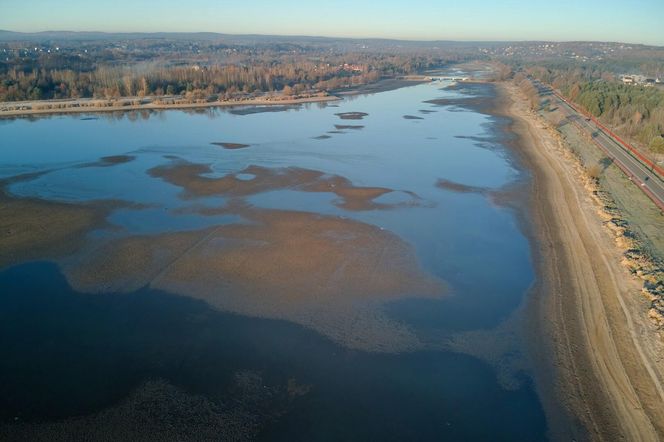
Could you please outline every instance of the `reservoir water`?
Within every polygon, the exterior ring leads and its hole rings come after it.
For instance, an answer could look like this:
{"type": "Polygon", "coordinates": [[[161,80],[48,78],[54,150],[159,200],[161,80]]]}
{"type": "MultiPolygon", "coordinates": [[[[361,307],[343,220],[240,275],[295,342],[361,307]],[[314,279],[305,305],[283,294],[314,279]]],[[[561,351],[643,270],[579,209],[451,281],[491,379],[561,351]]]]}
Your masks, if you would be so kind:
{"type": "Polygon", "coordinates": [[[545,440],[547,422],[530,378],[517,317],[534,278],[528,239],[520,229],[518,201],[527,190],[528,177],[508,149],[507,121],[488,113],[495,92],[490,84],[450,84],[435,82],[328,103],[310,104],[267,113],[262,108],[54,116],[0,121],[0,184],[3,190],[5,250],[0,259],[0,436],[47,439],[75,434],[184,439],[341,440],[545,440]],[[37,227],[25,221],[40,217],[37,227]]]}

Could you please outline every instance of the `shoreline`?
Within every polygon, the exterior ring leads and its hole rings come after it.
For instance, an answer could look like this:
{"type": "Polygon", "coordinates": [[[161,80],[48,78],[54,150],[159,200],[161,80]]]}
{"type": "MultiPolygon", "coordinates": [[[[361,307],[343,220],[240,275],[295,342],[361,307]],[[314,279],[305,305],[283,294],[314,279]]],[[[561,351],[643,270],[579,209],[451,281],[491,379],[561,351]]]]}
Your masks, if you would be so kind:
{"type": "MultiPolygon", "coordinates": [[[[109,112],[117,112],[141,110],[172,110],[225,107],[260,106],[282,106],[339,101],[343,98],[333,95],[273,100],[262,99],[234,100],[198,103],[186,103],[168,104],[151,102],[142,104],[117,105],[100,107],[92,106],[39,109],[25,109],[6,111],[0,111],[0,119],[7,118],[36,115],[67,114],[91,114],[109,112]]],[[[28,106],[34,106],[39,104],[56,106],[65,103],[72,104],[84,102],[110,102],[106,100],[85,99],[81,100],[74,100],[49,100],[19,103],[28,106]]],[[[136,97],[128,97],[117,101],[125,101],[140,100],[136,97]]]]}
{"type": "Polygon", "coordinates": [[[603,226],[589,192],[574,174],[569,161],[560,154],[558,140],[528,107],[520,92],[512,85],[498,83],[497,112],[511,119],[510,130],[517,136],[514,152],[532,173],[532,190],[528,210],[531,216],[533,259],[537,279],[526,307],[526,333],[534,337],[529,347],[535,370],[535,381],[550,423],[550,434],[553,440],[616,440],[664,440],[664,420],[662,380],[647,352],[642,349],[639,339],[645,339],[643,330],[637,330],[633,323],[647,320],[646,313],[639,317],[625,303],[638,303],[639,285],[620,262],[621,254],[603,226]]]}
{"type": "Polygon", "coordinates": [[[172,110],[258,106],[291,106],[312,103],[324,103],[340,101],[346,97],[384,92],[401,88],[429,82],[424,76],[406,76],[408,77],[385,78],[373,83],[363,84],[331,91],[327,95],[287,98],[280,96],[265,97],[250,99],[237,99],[221,101],[185,103],[155,103],[155,100],[172,100],[177,98],[168,96],[132,97],[123,97],[112,99],[95,99],[91,98],[73,99],[42,100],[13,102],[0,102],[0,119],[37,115],[72,114],[89,114],[143,110],[172,110]],[[20,106],[31,107],[28,109],[14,109],[7,111],[1,110],[2,106],[20,106]],[[47,108],[35,110],[34,106],[54,106],[47,108]],[[143,103],[139,101],[147,99],[152,101],[143,103]],[[124,104],[122,102],[140,102],[138,103],[124,104]],[[60,104],[70,106],[59,108],[60,104]],[[99,106],[94,104],[104,104],[99,106]]]}

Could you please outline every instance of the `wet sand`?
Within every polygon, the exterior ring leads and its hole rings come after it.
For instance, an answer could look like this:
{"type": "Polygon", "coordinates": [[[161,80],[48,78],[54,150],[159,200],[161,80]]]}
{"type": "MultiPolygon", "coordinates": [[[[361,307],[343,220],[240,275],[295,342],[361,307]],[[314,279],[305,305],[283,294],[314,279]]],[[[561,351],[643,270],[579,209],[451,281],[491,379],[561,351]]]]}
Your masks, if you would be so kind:
{"type": "Polygon", "coordinates": [[[127,238],[112,241],[63,262],[62,267],[71,285],[82,292],[127,292],[146,286],[203,300],[220,310],[256,317],[283,319],[306,326],[349,348],[383,352],[399,352],[418,348],[422,345],[406,327],[384,315],[380,306],[387,302],[410,297],[438,299],[444,295],[445,283],[421,270],[413,250],[397,236],[377,227],[343,218],[300,212],[245,209],[236,209],[249,223],[224,225],[200,231],[127,238]]]}
{"type": "Polygon", "coordinates": [[[596,205],[573,167],[571,156],[566,154],[553,130],[529,109],[527,101],[514,86],[505,84],[499,87],[501,98],[497,111],[513,119],[512,130],[518,137],[515,149],[521,160],[528,165],[534,174],[531,210],[537,247],[533,251],[538,277],[527,311],[533,338],[530,346],[538,368],[535,377],[550,423],[552,438],[563,440],[636,440],[651,441],[664,439],[664,397],[661,368],[642,342],[659,338],[646,327],[634,326],[646,319],[646,314],[635,315],[629,306],[638,303],[640,285],[621,264],[621,254],[603,225],[596,205]],[[564,403],[564,409],[557,406],[556,402],[564,403]]]}
{"type": "Polygon", "coordinates": [[[31,199],[17,199],[9,197],[0,186],[0,268],[32,259],[40,259],[58,256],[73,252],[79,248],[84,240],[85,234],[95,227],[100,225],[104,222],[107,212],[90,207],[31,199]]]}

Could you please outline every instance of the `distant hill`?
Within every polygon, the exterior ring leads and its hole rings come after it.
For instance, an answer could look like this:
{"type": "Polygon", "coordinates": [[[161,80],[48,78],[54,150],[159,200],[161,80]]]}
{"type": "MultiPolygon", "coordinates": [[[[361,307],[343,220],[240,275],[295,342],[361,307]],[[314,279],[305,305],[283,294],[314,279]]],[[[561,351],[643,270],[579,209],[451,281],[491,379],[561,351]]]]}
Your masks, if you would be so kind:
{"type": "Polygon", "coordinates": [[[243,44],[272,42],[303,43],[318,43],[329,44],[334,43],[357,44],[368,44],[374,46],[386,46],[423,47],[445,46],[462,47],[468,46],[504,44],[506,42],[480,42],[439,40],[441,41],[425,41],[366,38],[365,39],[315,36],[293,36],[246,34],[228,34],[209,32],[163,32],[143,33],[139,32],[125,33],[90,32],[62,31],[45,31],[33,33],[27,33],[4,30],[0,30],[0,41],[25,41],[44,42],[56,40],[61,41],[132,40],[159,39],[198,41],[222,41],[234,44],[243,44]]]}

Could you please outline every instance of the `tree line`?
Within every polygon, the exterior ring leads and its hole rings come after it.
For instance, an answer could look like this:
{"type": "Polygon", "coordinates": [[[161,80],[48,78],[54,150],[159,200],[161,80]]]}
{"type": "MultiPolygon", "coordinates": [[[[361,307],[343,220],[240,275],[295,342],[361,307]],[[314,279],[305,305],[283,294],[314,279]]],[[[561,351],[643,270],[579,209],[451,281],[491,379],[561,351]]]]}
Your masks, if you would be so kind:
{"type": "Polygon", "coordinates": [[[42,66],[29,69],[10,68],[0,73],[0,101],[13,101],[82,98],[114,98],[171,95],[179,95],[196,100],[214,95],[225,99],[247,94],[280,91],[286,94],[299,94],[309,91],[326,91],[375,81],[384,76],[403,75],[442,65],[448,60],[437,57],[367,54],[348,54],[344,56],[320,58],[284,54],[278,59],[253,60],[249,63],[204,65],[191,63],[184,66],[172,65],[131,65],[117,66],[101,64],[91,69],[48,68],[42,66]]]}

